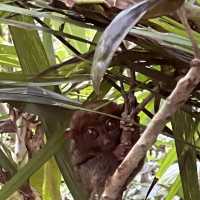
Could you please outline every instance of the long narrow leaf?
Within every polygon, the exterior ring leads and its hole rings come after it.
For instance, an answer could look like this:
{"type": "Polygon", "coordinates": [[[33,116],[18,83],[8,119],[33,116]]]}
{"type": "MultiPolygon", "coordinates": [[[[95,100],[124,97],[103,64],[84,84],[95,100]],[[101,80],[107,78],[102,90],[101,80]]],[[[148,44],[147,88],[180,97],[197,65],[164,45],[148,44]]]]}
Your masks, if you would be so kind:
{"type": "Polygon", "coordinates": [[[81,104],[76,103],[73,101],[63,96],[51,91],[38,87],[14,87],[12,88],[8,88],[0,89],[0,101],[18,101],[22,102],[31,103],[41,104],[55,106],[71,109],[72,109],[81,104]]]}
{"type": "MultiPolygon", "coordinates": [[[[180,142],[180,140],[175,140],[179,166],[184,196],[185,199],[190,200],[198,200],[200,196],[199,184],[198,179],[197,169],[196,162],[196,153],[195,149],[180,142]]],[[[173,128],[175,136],[175,137],[180,138],[184,141],[184,140],[189,143],[193,143],[194,134],[196,130],[198,125],[198,121],[194,120],[190,115],[180,111],[175,114],[175,115],[172,121],[173,128]]]]}
{"type": "Polygon", "coordinates": [[[98,93],[100,83],[105,72],[112,59],[113,56],[116,50],[122,41],[131,29],[147,12],[149,10],[157,4],[158,2],[157,0],[153,0],[151,1],[145,0],[123,11],[118,15],[115,18],[112,22],[104,32],[97,45],[94,57],[92,68],[92,77],[94,86],[98,93]]]}
{"type": "Polygon", "coordinates": [[[61,36],[66,37],[70,39],[79,41],[83,43],[88,43],[93,45],[95,44],[83,38],[70,34],[55,30],[53,30],[49,28],[28,23],[20,21],[8,19],[2,18],[0,18],[0,22],[4,24],[5,24],[15,27],[23,29],[32,30],[38,30],[53,34],[57,36],[61,36]]]}

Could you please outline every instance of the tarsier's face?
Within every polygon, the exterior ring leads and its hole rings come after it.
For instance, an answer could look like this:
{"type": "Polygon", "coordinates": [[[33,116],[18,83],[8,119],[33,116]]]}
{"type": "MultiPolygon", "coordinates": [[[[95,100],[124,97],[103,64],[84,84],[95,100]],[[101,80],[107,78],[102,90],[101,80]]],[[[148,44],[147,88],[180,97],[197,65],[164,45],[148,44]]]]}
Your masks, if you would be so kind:
{"type": "MultiPolygon", "coordinates": [[[[93,152],[112,151],[116,146],[119,142],[121,134],[120,125],[120,120],[109,117],[99,114],[88,112],[81,111],[77,111],[73,116],[71,126],[72,135],[76,145],[81,151],[93,152]]],[[[109,104],[97,111],[99,111],[121,117],[120,116],[122,111],[121,106],[118,105],[114,103],[109,103],[109,104]]],[[[88,107],[91,109],[97,107],[97,103],[88,107]]]]}

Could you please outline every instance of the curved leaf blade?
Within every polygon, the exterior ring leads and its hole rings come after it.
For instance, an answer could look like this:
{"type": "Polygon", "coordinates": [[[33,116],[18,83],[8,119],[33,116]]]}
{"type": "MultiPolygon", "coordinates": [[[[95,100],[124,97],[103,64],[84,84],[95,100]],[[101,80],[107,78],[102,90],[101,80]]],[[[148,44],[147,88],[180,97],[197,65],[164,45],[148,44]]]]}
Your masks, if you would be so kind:
{"type": "Polygon", "coordinates": [[[145,0],[131,7],[124,10],[118,14],[104,32],[98,43],[94,56],[91,75],[92,74],[93,83],[94,87],[98,93],[100,83],[105,72],[107,68],[110,63],[115,52],[121,42],[125,37],[133,26],[146,14],[148,10],[152,9],[159,1],[155,0],[149,1],[150,0],[145,0]]]}
{"type": "Polygon", "coordinates": [[[175,141],[177,154],[181,180],[183,190],[184,198],[184,199],[191,200],[198,200],[200,195],[198,176],[197,168],[196,155],[196,151],[194,148],[183,143],[184,141],[190,144],[195,144],[194,141],[195,136],[194,135],[198,127],[199,121],[195,119],[190,115],[182,111],[177,111],[175,115],[173,116],[172,121],[173,132],[175,136],[175,141]],[[180,141],[181,138],[183,142],[180,141]]]}
{"type": "Polygon", "coordinates": [[[81,105],[77,102],[73,101],[59,94],[49,90],[39,87],[12,87],[10,88],[1,88],[0,91],[0,101],[12,101],[19,102],[32,103],[46,105],[54,106],[71,109],[77,108],[75,107],[81,105]]]}

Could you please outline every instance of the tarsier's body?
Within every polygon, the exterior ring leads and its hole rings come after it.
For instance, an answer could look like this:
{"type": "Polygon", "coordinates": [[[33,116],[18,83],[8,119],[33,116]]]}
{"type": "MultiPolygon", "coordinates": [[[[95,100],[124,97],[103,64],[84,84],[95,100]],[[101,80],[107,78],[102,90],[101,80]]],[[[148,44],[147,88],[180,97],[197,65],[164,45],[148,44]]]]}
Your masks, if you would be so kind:
{"type": "MultiPolygon", "coordinates": [[[[77,174],[88,192],[90,196],[90,200],[97,200],[103,191],[106,181],[114,172],[121,162],[121,155],[117,155],[120,150],[119,146],[120,144],[121,135],[122,131],[120,127],[120,120],[116,119],[103,115],[90,112],[78,111],[73,115],[71,126],[71,132],[73,140],[72,145],[72,161],[74,165],[77,174]],[[117,147],[119,150],[116,151],[117,147]]],[[[120,117],[123,111],[123,107],[114,103],[110,103],[97,110],[97,111],[114,115],[120,117]]],[[[135,135],[133,134],[130,142],[132,147],[138,139],[139,135],[135,135]]],[[[87,106],[87,108],[92,109],[98,107],[99,103],[95,103],[87,106]]],[[[142,166],[142,162],[137,171],[133,173],[136,174],[142,166]]]]}

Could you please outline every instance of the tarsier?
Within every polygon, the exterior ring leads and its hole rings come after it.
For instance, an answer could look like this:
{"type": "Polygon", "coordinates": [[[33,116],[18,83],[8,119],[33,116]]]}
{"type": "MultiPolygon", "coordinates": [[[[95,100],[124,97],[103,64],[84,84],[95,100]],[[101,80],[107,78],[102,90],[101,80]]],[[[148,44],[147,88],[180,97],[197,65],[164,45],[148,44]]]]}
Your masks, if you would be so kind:
{"type": "MultiPolygon", "coordinates": [[[[91,200],[97,200],[101,195],[103,191],[106,182],[112,175],[133,145],[136,143],[140,136],[140,132],[138,126],[132,124],[131,125],[129,119],[128,122],[124,119],[120,124],[120,120],[107,116],[91,112],[82,111],[78,111],[74,113],[71,122],[70,129],[72,140],[72,162],[74,166],[75,171],[88,192],[90,197],[88,198],[91,200]],[[122,132],[128,135],[123,137],[122,132]],[[124,127],[126,129],[123,131],[124,127]]],[[[97,110],[103,113],[107,113],[119,117],[123,116],[122,114],[124,109],[122,105],[118,105],[112,102],[107,102],[108,104],[97,110]]],[[[89,109],[93,109],[97,107],[102,104],[102,102],[98,102],[85,106],[89,109]]],[[[143,159],[137,169],[133,173],[133,178],[143,166],[143,159]]],[[[138,122],[137,116],[134,120],[138,122]]],[[[120,198],[118,199],[122,199],[122,190],[120,198]]]]}

